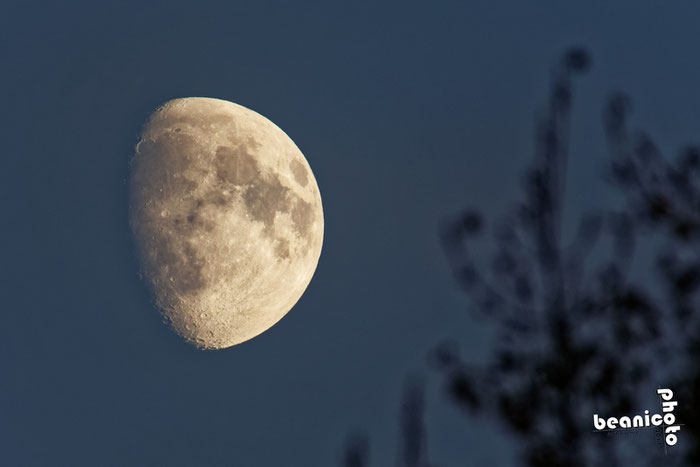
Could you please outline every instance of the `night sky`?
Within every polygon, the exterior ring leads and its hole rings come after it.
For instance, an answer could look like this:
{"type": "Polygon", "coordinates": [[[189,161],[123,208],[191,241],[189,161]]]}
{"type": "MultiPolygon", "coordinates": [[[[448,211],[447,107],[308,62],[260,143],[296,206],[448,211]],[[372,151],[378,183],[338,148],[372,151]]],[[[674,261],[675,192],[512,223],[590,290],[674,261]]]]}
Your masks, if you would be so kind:
{"type": "Polygon", "coordinates": [[[520,176],[532,153],[534,120],[545,101],[554,62],[569,45],[583,45],[593,54],[592,72],[577,80],[567,201],[571,215],[615,200],[601,180],[607,158],[600,118],[603,101],[612,90],[625,89],[635,102],[635,124],[648,129],[669,153],[700,137],[699,2],[595,1],[275,2],[243,2],[3,2],[0,22],[3,155],[0,164],[2,267],[0,271],[0,464],[10,466],[105,465],[337,466],[347,435],[361,429],[368,432],[374,466],[393,465],[397,449],[399,400],[404,379],[413,373],[427,376],[427,419],[430,456],[438,466],[514,465],[514,446],[504,431],[488,420],[465,418],[446,401],[425,357],[445,337],[459,340],[463,353],[476,362],[489,352],[489,327],[469,314],[469,300],[457,290],[438,240],[439,221],[471,205],[497,217],[521,191],[520,176]],[[147,115],[166,100],[191,95],[231,100],[263,114],[286,132],[304,153],[317,179],[325,207],[325,241],[318,268],[304,296],[281,322],[249,342],[221,351],[198,351],[163,325],[140,278],[127,220],[127,165],[147,115]]]}

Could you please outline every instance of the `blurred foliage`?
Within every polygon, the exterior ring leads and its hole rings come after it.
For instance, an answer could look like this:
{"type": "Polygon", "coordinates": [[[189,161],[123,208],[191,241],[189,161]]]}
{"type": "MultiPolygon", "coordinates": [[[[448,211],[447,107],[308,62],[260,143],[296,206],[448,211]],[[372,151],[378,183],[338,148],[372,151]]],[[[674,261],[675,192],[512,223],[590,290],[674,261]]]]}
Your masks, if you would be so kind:
{"type": "MultiPolygon", "coordinates": [[[[447,397],[468,417],[480,416],[501,422],[517,439],[523,465],[534,467],[629,465],[623,460],[635,455],[638,465],[700,465],[700,430],[691,423],[684,426],[670,456],[654,443],[636,445],[633,452],[621,453],[625,446],[593,431],[592,413],[607,417],[643,413],[647,391],[660,383],[674,391],[677,421],[685,424],[699,416],[700,376],[698,369],[700,323],[696,311],[700,279],[700,147],[688,145],[675,159],[664,156],[647,132],[628,130],[632,101],[622,93],[614,93],[605,104],[602,121],[612,157],[608,177],[620,195],[621,209],[606,206],[580,218],[574,238],[563,238],[563,218],[569,130],[575,78],[591,68],[590,55],[582,48],[570,49],[556,66],[545,112],[537,123],[535,156],[524,178],[524,198],[490,228],[479,209],[468,209],[441,225],[440,236],[457,284],[470,297],[475,313],[493,322],[498,331],[487,364],[476,364],[461,357],[456,342],[442,342],[428,358],[443,380],[447,397]],[[488,235],[494,247],[488,266],[481,265],[472,253],[475,244],[488,235]],[[636,274],[632,274],[631,261],[652,251],[650,266],[639,275],[640,259],[635,260],[636,274]]],[[[399,466],[428,467],[423,420],[423,391],[414,382],[407,384],[402,409],[399,466]]],[[[344,462],[346,466],[367,466],[366,455],[361,463],[344,462]]]]}

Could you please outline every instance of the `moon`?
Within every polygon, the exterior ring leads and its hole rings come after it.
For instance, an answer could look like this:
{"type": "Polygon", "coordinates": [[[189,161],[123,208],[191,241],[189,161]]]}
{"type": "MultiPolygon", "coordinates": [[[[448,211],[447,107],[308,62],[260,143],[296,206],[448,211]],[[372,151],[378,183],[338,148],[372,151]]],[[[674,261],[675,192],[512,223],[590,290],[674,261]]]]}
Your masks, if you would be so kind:
{"type": "Polygon", "coordinates": [[[129,221],[141,266],[141,272],[165,321],[184,339],[203,349],[223,349],[248,340],[272,327],[295,305],[309,284],[317,266],[323,242],[324,220],[320,192],[308,162],[293,141],[277,126],[256,112],[228,101],[210,98],[192,97],[169,101],[153,112],[144,126],[131,163],[129,185],[129,221]]]}

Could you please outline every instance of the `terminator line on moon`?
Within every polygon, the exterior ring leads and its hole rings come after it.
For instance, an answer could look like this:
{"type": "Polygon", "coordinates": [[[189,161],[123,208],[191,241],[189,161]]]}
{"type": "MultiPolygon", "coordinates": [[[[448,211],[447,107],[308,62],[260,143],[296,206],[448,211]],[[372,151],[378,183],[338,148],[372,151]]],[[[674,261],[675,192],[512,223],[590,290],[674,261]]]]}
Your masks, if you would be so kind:
{"type": "Polygon", "coordinates": [[[264,117],[249,109],[227,101],[208,98],[185,98],[169,101],[152,114],[144,128],[131,165],[129,217],[144,277],[164,318],[178,334],[201,348],[221,349],[246,341],[270,328],[294,306],[307,287],[316,269],[322,246],[324,224],[321,199],[317,183],[303,154],[284,132],[264,117]]]}

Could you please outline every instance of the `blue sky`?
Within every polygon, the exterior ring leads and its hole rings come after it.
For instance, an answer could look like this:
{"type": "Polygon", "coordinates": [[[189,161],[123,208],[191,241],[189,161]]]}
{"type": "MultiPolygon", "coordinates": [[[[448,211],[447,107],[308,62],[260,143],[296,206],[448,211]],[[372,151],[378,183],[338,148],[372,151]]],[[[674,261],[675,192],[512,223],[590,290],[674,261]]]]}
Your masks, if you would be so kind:
{"type": "Polygon", "coordinates": [[[1,25],[4,154],[0,162],[3,252],[0,357],[0,459],[4,465],[142,465],[327,466],[336,463],[347,434],[362,428],[370,435],[374,465],[391,465],[396,450],[399,397],[404,378],[414,371],[428,376],[428,445],[435,463],[446,466],[512,465],[513,448],[508,436],[488,420],[467,419],[447,405],[425,363],[425,355],[440,339],[455,338],[475,362],[488,353],[489,328],[468,313],[468,300],[456,290],[437,240],[438,221],[471,204],[497,216],[520,191],[519,176],[533,150],[532,132],[556,56],[573,43],[588,47],[594,56],[594,68],[577,86],[568,199],[572,214],[614,200],[599,182],[606,158],[599,114],[609,92],[624,88],[635,100],[635,123],[650,130],[669,153],[700,136],[698,3],[694,1],[530,2],[497,0],[420,2],[63,2],[52,4],[5,2],[1,25]],[[152,109],[169,99],[187,96],[217,97],[242,104],[270,118],[294,139],[311,165],[323,196],[326,224],[324,248],[316,275],[298,305],[278,325],[247,343],[219,352],[199,352],[163,327],[140,279],[127,223],[126,177],[140,127],[152,109]]]}

